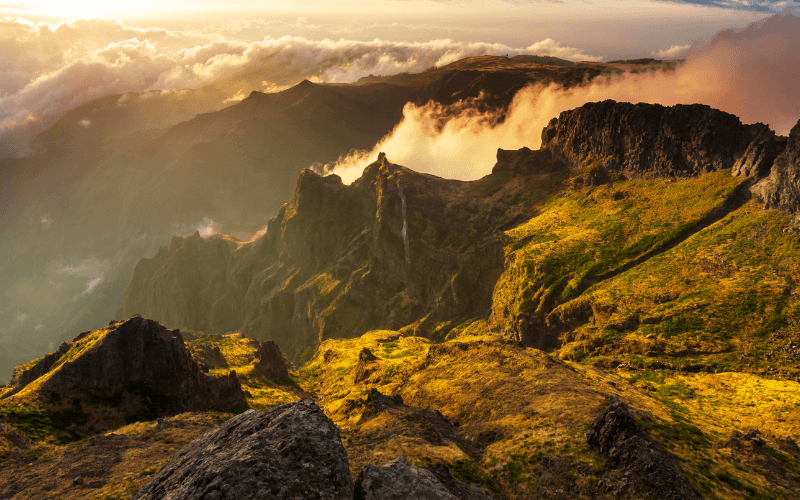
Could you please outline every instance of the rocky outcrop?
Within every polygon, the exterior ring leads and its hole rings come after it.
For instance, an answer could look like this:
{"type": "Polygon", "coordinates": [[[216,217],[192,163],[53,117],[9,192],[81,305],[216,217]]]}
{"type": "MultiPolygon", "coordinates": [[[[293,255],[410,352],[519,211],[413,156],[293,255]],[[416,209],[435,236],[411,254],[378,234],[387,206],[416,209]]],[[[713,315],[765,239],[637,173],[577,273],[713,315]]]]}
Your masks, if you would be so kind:
{"type": "Polygon", "coordinates": [[[781,209],[794,214],[800,213],[800,121],[791,131],[785,149],[776,159],[768,176],[753,186],[752,192],[764,200],[764,207],[768,209],[781,209]]]}
{"type": "Polygon", "coordinates": [[[450,472],[447,466],[441,463],[438,463],[430,466],[426,466],[426,469],[435,475],[438,480],[457,498],[461,500],[496,500],[495,497],[479,487],[473,486],[456,479],[450,472]]]}
{"type": "Polygon", "coordinates": [[[284,383],[292,381],[289,376],[287,363],[277,345],[271,341],[263,341],[260,345],[256,354],[256,358],[253,364],[255,369],[268,380],[279,383],[284,383]]]}
{"type": "Polygon", "coordinates": [[[210,369],[228,368],[228,363],[218,346],[209,344],[201,341],[202,342],[189,342],[191,355],[199,364],[202,371],[206,372],[210,369]]]}
{"type": "Polygon", "coordinates": [[[563,169],[566,165],[561,161],[555,159],[545,151],[533,151],[526,147],[519,150],[505,150],[498,148],[496,156],[497,162],[492,170],[493,174],[504,172],[520,175],[545,174],[554,172],[563,169]]]}
{"type": "Polygon", "coordinates": [[[652,440],[631,415],[629,408],[621,401],[613,399],[609,405],[595,420],[586,435],[587,442],[591,448],[606,457],[601,488],[617,496],[627,495],[633,498],[677,500],[699,499],[700,495],[679,473],[673,459],[662,447],[652,440]]]}
{"type": "Polygon", "coordinates": [[[428,468],[419,468],[412,465],[405,457],[400,457],[381,467],[371,464],[364,467],[357,478],[355,486],[355,500],[405,500],[409,499],[430,500],[496,500],[492,495],[483,490],[460,481],[452,476],[446,466],[440,463],[428,468]]]}
{"type": "Polygon", "coordinates": [[[199,235],[174,239],[170,247],[162,249],[155,257],[141,261],[128,288],[121,315],[138,313],[168,321],[173,326],[215,334],[238,330],[253,338],[275,341],[290,361],[297,362],[326,338],[348,338],[373,329],[401,330],[420,336],[443,336],[458,323],[489,311],[493,285],[503,268],[503,230],[531,215],[534,209],[522,194],[542,178],[528,173],[545,174],[553,168],[550,153],[523,151],[515,157],[517,176],[497,175],[472,182],[453,181],[418,173],[392,163],[384,156],[366,168],[359,180],[345,186],[337,175],[321,176],[309,169],[300,174],[294,198],[269,222],[265,236],[245,245],[217,236],[202,240],[199,235]]]}
{"type": "Polygon", "coordinates": [[[56,351],[48,354],[36,361],[32,366],[25,368],[25,364],[14,368],[14,374],[9,382],[17,391],[23,388],[30,383],[48,372],[64,354],[72,348],[75,342],[81,338],[80,335],[75,341],[62,343],[56,351]]]}
{"type": "Polygon", "coordinates": [[[237,499],[250,498],[348,500],[353,497],[353,486],[348,465],[348,459],[337,428],[312,400],[302,400],[261,411],[251,410],[231,419],[216,429],[201,436],[182,449],[155,475],[150,483],[137,495],[136,499],[237,499]]]}
{"type": "Polygon", "coordinates": [[[169,330],[156,322],[136,316],[128,320],[90,334],[74,343],[71,349],[59,359],[38,390],[71,393],[121,391],[137,392],[160,412],[174,413],[215,408],[222,409],[235,405],[245,405],[246,401],[234,371],[227,377],[211,377],[203,373],[186,348],[179,331],[169,330]]]}
{"type": "Polygon", "coordinates": [[[622,172],[626,176],[635,178],[690,177],[722,169],[734,168],[736,175],[766,175],[779,150],[774,133],[764,124],[744,125],[736,116],[702,105],[680,105],[665,107],[660,105],[620,103],[608,100],[596,103],[589,103],[579,108],[563,112],[542,131],[542,147],[576,171],[591,168],[622,172]]]}
{"type": "MultiPolygon", "coordinates": [[[[413,409],[404,404],[402,396],[398,394],[391,396],[385,395],[375,388],[371,388],[366,398],[360,401],[360,405],[364,408],[361,417],[361,421],[366,420],[389,409],[413,409]]],[[[429,413],[434,416],[441,418],[446,421],[439,413],[434,413],[427,410],[421,410],[429,413]]]]}
{"type": "Polygon", "coordinates": [[[358,362],[354,371],[354,383],[357,384],[367,379],[376,369],[376,362],[379,359],[366,347],[360,350],[358,362]]]}
{"type": "Polygon", "coordinates": [[[429,470],[414,467],[405,458],[400,457],[385,466],[369,465],[364,468],[356,481],[355,492],[355,500],[405,500],[413,498],[423,500],[458,500],[429,470]]]}

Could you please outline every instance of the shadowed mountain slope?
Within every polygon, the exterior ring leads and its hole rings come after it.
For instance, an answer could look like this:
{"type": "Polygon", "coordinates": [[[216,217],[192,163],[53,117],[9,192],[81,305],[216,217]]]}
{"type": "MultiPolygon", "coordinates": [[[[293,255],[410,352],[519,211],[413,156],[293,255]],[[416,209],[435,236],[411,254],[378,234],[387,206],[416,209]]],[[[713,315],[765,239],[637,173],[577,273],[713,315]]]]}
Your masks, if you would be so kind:
{"type": "Polygon", "coordinates": [[[325,338],[357,335],[369,329],[406,327],[425,336],[441,336],[460,321],[488,312],[492,284],[502,270],[502,238],[496,227],[505,227],[532,214],[562,173],[546,154],[529,157],[526,176],[505,172],[498,175],[507,181],[500,186],[496,176],[473,182],[449,181],[393,165],[383,157],[365,169],[363,176],[348,187],[336,176],[321,177],[308,169],[301,174],[293,201],[283,207],[276,218],[270,220],[266,236],[245,245],[219,236],[204,240],[197,235],[176,239],[153,258],[140,262],[119,314],[138,309],[169,323],[207,332],[242,331],[249,335],[274,339],[293,360],[325,338]],[[198,273],[185,272],[194,267],[198,273]]]}
{"type": "Polygon", "coordinates": [[[2,348],[11,353],[3,369],[45,352],[51,342],[67,340],[77,332],[103,325],[119,305],[137,260],[152,255],[175,234],[186,235],[213,219],[217,227],[242,239],[250,239],[293,193],[299,171],[312,165],[330,163],[355,148],[369,149],[399,122],[405,102],[448,104],[463,99],[484,110],[504,110],[517,90],[529,83],[555,81],[575,86],[605,71],[615,71],[616,66],[593,65],[539,65],[558,61],[492,57],[456,62],[423,75],[423,79],[405,86],[389,80],[363,85],[328,85],[305,82],[275,94],[253,93],[240,102],[214,112],[206,111],[223,106],[226,86],[187,91],[107,96],[70,111],[39,137],[36,152],[27,158],[0,161],[0,228],[6,237],[0,240],[0,280],[7,283],[0,308],[2,348]]]}
{"type": "MultiPolygon", "coordinates": [[[[755,172],[765,175],[783,145],[763,125],[743,125],[736,117],[704,106],[661,106],[619,104],[608,101],[565,112],[544,131],[544,150],[499,151],[493,174],[475,182],[450,181],[410,171],[381,157],[351,186],[343,186],[337,176],[321,177],[307,170],[301,175],[294,198],[269,224],[266,236],[245,245],[223,238],[176,238],[154,258],[140,262],[119,314],[140,313],[160,318],[168,324],[211,332],[240,331],[257,338],[275,340],[294,361],[325,338],[352,337],[372,328],[389,328],[437,339],[456,334],[475,320],[487,321],[490,329],[540,348],[563,350],[565,356],[606,353],[644,353],[672,366],[724,363],[747,344],[713,339],[707,347],[687,351],[679,346],[691,336],[691,330],[658,342],[635,340],[640,333],[667,321],[684,321],[697,310],[680,306],[673,313],[657,312],[709,292],[713,278],[697,273],[662,300],[635,298],[625,308],[605,300],[605,291],[653,266],[652,277],[671,272],[665,263],[713,252],[716,260],[752,259],[751,271],[737,266],[730,294],[746,286],[749,274],[772,267],[768,253],[788,260],[798,241],[791,235],[774,236],[783,242],[769,251],[770,240],[750,241],[742,256],[705,246],[733,219],[748,225],[767,221],[779,231],[787,226],[785,214],[750,210],[748,200],[752,178],[731,176],[755,172]],[[700,359],[679,355],[674,359],[672,352],[703,353],[700,359]],[[624,341],[605,342],[608,330],[624,341]]],[[[773,311],[768,305],[779,289],[760,287],[757,310],[776,317],[766,331],[773,332],[788,322],[793,298],[773,311]]],[[[718,304],[700,306],[738,324],[739,332],[762,328],[760,316],[723,313],[718,304]]],[[[788,264],[777,273],[792,281],[788,264]]],[[[720,328],[716,321],[704,323],[710,332],[720,328]]],[[[755,351],[752,369],[763,366],[755,351]]],[[[779,157],[793,154],[790,146],[779,157]]]]}

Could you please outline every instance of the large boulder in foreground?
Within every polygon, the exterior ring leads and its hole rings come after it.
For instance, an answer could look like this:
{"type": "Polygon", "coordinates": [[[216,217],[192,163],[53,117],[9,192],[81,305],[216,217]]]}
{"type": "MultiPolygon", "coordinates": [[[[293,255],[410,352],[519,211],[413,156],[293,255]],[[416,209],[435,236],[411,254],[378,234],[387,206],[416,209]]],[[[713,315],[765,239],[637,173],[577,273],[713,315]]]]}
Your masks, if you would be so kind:
{"type": "Polygon", "coordinates": [[[662,500],[690,500],[702,498],[678,471],[673,458],[641,428],[623,402],[613,399],[606,409],[596,418],[586,436],[588,444],[596,451],[607,458],[604,470],[601,487],[616,496],[626,495],[632,498],[662,500]]]}
{"type": "Polygon", "coordinates": [[[150,408],[159,413],[174,413],[212,409],[223,409],[247,404],[245,397],[235,373],[222,377],[213,377],[203,373],[187,349],[178,330],[170,330],[155,321],[136,316],[128,320],[113,324],[101,330],[81,334],[55,362],[46,357],[40,362],[47,362],[48,366],[40,376],[45,378],[35,390],[47,392],[52,391],[74,395],[86,394],[138,393],[150,408]]]}
{"type": "Polygon", "coordinates": [[[409,499],[428,500],[497,500],[492,495],[481,489],[462,482],[452,476],[446,466],[442,464],[436,464],[429,469],[416,467],[410,464],[406,458],[400,457],[381,467],[371,464],[366,466],[360,473],[355,486],[355,500],[405,500],[409,499]]]}
{"type": "Polygon", "coordinates": [[[179,451],[138,495],[136,499],[216,499],[283,499],[349,500],[353,498],[353,488],[346,452],[341,441],[339,430],[312,400],[302,400],[261,411],[250,410],[231,419],[216,429],[201,436],[179,451]]]}
{"type": "Polygon", "coordinates": [[[356,482],[355,500],[405,500],[409,499],[432,500],[458,500],[430,471],[413,466],[405,458],[401,457],[384,466],[367,465],[360,474],[356,482]]]}

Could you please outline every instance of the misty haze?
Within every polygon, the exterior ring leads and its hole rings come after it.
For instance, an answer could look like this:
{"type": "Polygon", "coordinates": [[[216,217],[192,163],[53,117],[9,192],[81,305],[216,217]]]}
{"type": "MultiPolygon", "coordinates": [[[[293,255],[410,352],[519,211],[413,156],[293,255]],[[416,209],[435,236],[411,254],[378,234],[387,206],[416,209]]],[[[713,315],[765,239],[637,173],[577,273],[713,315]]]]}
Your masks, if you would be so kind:
{"type": "Polygon", "coordinates": [[[339,0],[330,4],[241,1],[224,5],[204,1],[136,4],[30,2],[0,5],[0,385],[0,498],[437,498],[480,499],[577,498],[800,498],[800,16],[797,1],[594,0],[530,1],[339,0]]]}

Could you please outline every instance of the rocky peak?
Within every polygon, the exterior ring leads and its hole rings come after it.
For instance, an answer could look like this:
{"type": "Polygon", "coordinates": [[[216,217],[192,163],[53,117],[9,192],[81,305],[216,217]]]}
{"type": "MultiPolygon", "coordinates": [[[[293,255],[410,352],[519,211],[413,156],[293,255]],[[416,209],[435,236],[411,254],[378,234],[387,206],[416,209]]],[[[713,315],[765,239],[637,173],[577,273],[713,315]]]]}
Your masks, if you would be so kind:
{"type": "Polygon", "coordinates": [[[256,370],[269,380],[275,382],[288,382],[291,380],[288,372],[288,365],[282,353],[275,342],[271,341],[263,341],[260,345],[256,353],[256,358],[253,363],[256,370]]]}
{"type": "Polygon", "coordinates": [[[483,237],[496,230],[491,224],[474,224],[473,219],[506,212],[478,209],[472,184],[410,171],[380,155],[352,185],[344,185],[337,175],[322,176],[308,169],[301,173],[294,196],[268,224],[266,235],[251,244],[209,242],[198,238],[192,245],[226,247],[202,252],[189,251],[184,237],[153,258],[140,261],[128,290],[120,315],[142,312],[152,317],[168,318],[171,325],[218,334],[228,331],[240,331],[251,337],[274,340],[293,362],[321,339],[379,328],[397,329],[409,326],[424,335],[466,314],[473,314],[472,302],[478,301],[488,310],[491,283],[475,286],[476,277],[490,266],[498,274],[502,265],[502,254],[495,239],[483,237]],[[474,246],[495,245],[492,251],[480,254],[466,251],[474,246]],[[476,275],[472,281],[452,279],[459,272],[476,275]],[[184,258],[202,272],[190,272],[184,258]],[[462,257],[472,259],[468,264],[460,263],[462,257]]]}
{"type": "Polygon", "coordinates": [[[586,434],[587,444],[596,451],[607,458],[604,470],[604,477],[600,484],[601,488],[618,497],[624,495],[632,498],[685,500],[699,499],[700,495],[679,472],[674,460],[660,445],[653,440],[636,421],[628,406],[616,398],[612,398],[607,406],[597,417],[586,434]]]}
{"type": "MultiPolygon", "coordinates": [[[[135,316],[126,321],[112,324],[107,328],[89,334],[69,344],[69,348],[54,362],[38,376],[43,380],[36,390],[73,394],[87,392],[115,390],[145,392],[150,406],[155,405],[158,412],[176,413],[186,411],[228,407],[247,404],[235,372],[226,377],[211,377],[205,374],[186,348],[179,330],[168,330],[157,322],[135,316]]],[[[56,357],[59,351],[50,356],[56,357]]]]}
{"type": "Polygon", "coordinates": [[[303,500],[311,498],[323,500],[349,500],[353,498],[353,485],[349,469],[347,454],[342,444],[339,430],[312,400],[303,400],[260,411],[250,410],[229,420],[218,428],[199,437],[182,449],[162,468],[135,498],[140,499],[160,499],[167,498],[196,499],[210,498],[223,499],[266,498],[303,500]]]}
{"type": "Polygon", "coordinates": [[[581,170],[588,167],[598,167],[621,172],[632,178],[689,177],[722,169],[735,168],[736,175],[765,175],[780,150],[773,133],[765,124],[744,125],[736,116],[699,104],[666,107],[662,105],[621,103],[609,100],[603,102],[589,103],[579,108],[563,112],[542,131],[542,148],[547,150],[574,170],[581,170]]]}

